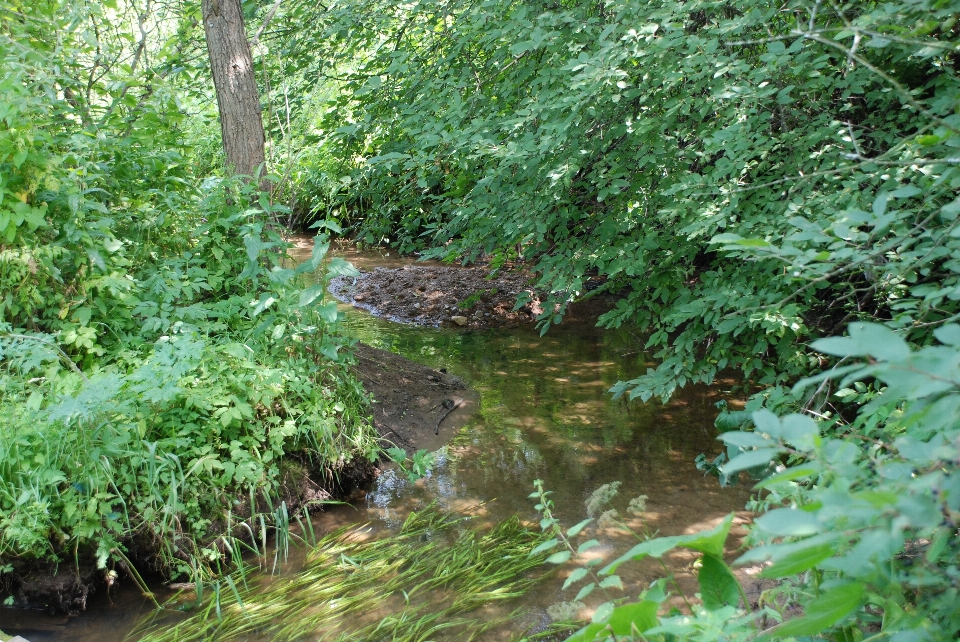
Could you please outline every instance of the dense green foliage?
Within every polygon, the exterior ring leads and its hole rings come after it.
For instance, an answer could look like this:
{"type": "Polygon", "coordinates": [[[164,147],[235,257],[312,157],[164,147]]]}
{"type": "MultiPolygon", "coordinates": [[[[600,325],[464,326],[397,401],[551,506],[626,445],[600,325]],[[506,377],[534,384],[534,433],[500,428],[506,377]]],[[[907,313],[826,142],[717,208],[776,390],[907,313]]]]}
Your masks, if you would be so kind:
{"type": "Polygon", "coordinates": [[[425,2],[401,6],[371,0],[339,4],[312,17],[327,29],[300,36],[318,56],[308,72],[349,78],[314,124],[322,167],[304,184],[334,207],[342,204],[361,238],[446,257],[494,255],[494,264],[520,254],[533,262],[559,306],[582,295],[587,274],[607,278],[606,290],[628,294],[604,321],[607,325],[636,324],[649,335],[648,347],[659,349],[660,368],[620,388],[642,398],[665,396],[688,381],[710,381],[724,367],[737,366],[762,386],[790,380],[818,364],[800,345],[808,337],[840,331],[850,319],[875,317],[895,318],[898,327],[935,322],[957,312],[953,300],[930,290],[950,276],[952,208],[954,184],[951,138],[956,85],[952,48],[954,4],[851,4],[840,15],[832,5],[778,7],[768,3],[572,2],[546,8],[523,2],[425,2]],[[775,260],[742,260],[743,252],[721,252],[737,236],[752,240],[732,247],[775,260]]]}
{"type": "MultiPolygon", "coordinates": [[[[362,0],[301,11],[322,27],[291,44],[291,69],[329,81],[313,97],[328,106],[301,114],[317,144],[299,184],[365,239],[444,258],[490,258],[494,267],[520,256],[534,266],[556,306],[541,318],[544,329],[560,320],[566,304],[585,295],[585,278],[594,274],[622,298],[601,323],[639,328],[661,365],[613,390],[645,401],[735,367],[755,394],[744,413],[724,410],[717,422],[729,451],[713,467],[729,482],[745,469],[773,472],[753,506],[761,511],[745,561],[772,560],[767,576],[782,578],[776,617],[798,603],[806,615],[779,626],[773,637],[822,635],[837,639],[953,639],[959,630],[956,538],[960,491],[956,488],[958,407],[957,337],[960,221],[958,31],[959,4],[950,0],[897,2],[675,2],[671,0],[539,3],[517,1],[392,3],[362,0]],[[835,362],[844,367],[788,387],[835,362]],[[819,339],[848,331],[850,338],[819,339]]],[[[705,606],[693,620],[646,632],[702,639],[754,637],[757,620],[702,598],[705,606]]],[[[600,627],[596,636],[630,640],[631,630],[600,627]]]]}
{"type": "MultiPolygon", "coordinates": [[[[612,391],[645,401],[736,368],[754,395],[743,412],[724,408],[717,422],[727,453],[700,463],[730,483],[746,470],[763,479],[752,507],[761,511],[742,562],[772,561],[763,574],[781,581],[756,614],[740,608],[737,581],[721,558],[725,528],[698,538],[651,539],[606,568],[577,567],[571,577],[616,590],[615,565],[685,547],[702,553],[700,603],[691,603],[692,617],[657,616],[664,583],[637,601],[611,599],[575,639],[735,639],[804,637],[907,640],[954,639],[960,631],[960,488],[957,484],[960,435],[960,266],[958,1],[786,3],[654,0],[536,3],[517,0],[284,3],[255,47],[283,208],[240,183],[196,180],[217,165],[198,67],[195,14],[187,11],[143,17],[130,7],[7,2],[2,5],[3,98],[0,104],[0,265],[2,341],[0,556],[63,556],[81,546],[99,551],[102,564],[134,534],[184,536],[172,546],[205,540],[234,497],[251,497],[235,508],[243,519],[276,500],[285,462],[330,464],[346,453],[373,453],[372,433],[358,415],[359,389],[342,371],[335,308],[322,303],[322,286],[300,290],[299,276],[320,266],[324,241],[303,270],[284,265],[277,220],[335,215],[362,240],[452,260],[528,261],[554,304],[540,320],[545,332],[584,291],[589,276],[620,298],[602,324],[638,328],[661,365],[612,391]],[[803,614],[760,632],[797,606],[803,614]]],[[[557,564],[576,558],[577,528],[561,530],[543,488],[537,490],[557,564]]],[[[247,2],[250,16],[270,6],[247,2]]]]}
{"type": "MultiPolygon", "coordinates": [[[[0,563],[96,557],[101,568],[135,547],[139,556],[153,556],[160,570],[198,574],[220,558],[213,539],[246,519],[258,530],[285,517],[282,502],[308,470],[336,471],[353,457],[376,458],[376,436],[365,415],[364,391],[345,369],[345,340],[335,332],[336,305],[323,300],[322,283],[305,288],[302,278],[320,270],[328,236],[319,235],[313,259],[294,269],[284,259],[287,246],[273,221],[284,211],[249,185],[234,180],[198,179],[197,168],[209,163],[184,130],[185,109],[176,99],[190,79],[176,77],[178,14],[138,13],[133,5],[0,2],[0,52],[3,58],[0,100],[0,500],[0,563]]],[[[335,259],[327,273],[345,273],[353,268],[335,259]]]]}

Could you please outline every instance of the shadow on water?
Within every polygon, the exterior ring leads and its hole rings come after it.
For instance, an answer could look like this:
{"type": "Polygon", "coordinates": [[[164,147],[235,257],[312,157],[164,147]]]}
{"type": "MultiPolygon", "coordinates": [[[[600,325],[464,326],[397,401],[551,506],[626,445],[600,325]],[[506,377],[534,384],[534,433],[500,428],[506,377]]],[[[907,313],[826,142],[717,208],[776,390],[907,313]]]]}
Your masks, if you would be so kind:
{"type": "MultiPolygon", "coordinates": [[[[480,412],[447,447],[437,453],[437,465],[428,477],[413,483],[389,468],[353,506],[337,507],[315,516],[315,529],[322,534],[350,522],[369,522],[373,533],[394,532],[410,512],[437,500],[443,507],[477,516],[476,526],[491,525],[515,512],[532,523],[539,519],[528,496],[538,478],[551,490],[561,522],[569,526],[587,517],[584,501],[600,485],[615,481],[622,482],[615,506],[634,529],[650,534],[671,535],[711,527],[732,511],[740,524],[748,517],[742,510],[749,493],[746,488],[721,489],[715,479],[702,476],[693,463],[698,454],[720,452],[713,423],[717,411],[714,405],[733,382],[722,382],[711,387],[689,386],[667,404],[615,401],[607,391],[616,381],[633,378],[650,366],[640,348],[643,342],[628,332],[598,330],[591,319],[571,317],[541,337],[533,326],[502,330],[464,331],[399,325],[343,305],[346,333],[366,343],[461,376],[481,394],[480,412]],[[647,511],[640,517],[627,516],[626,502],[639,495],[647,495],[647,511]]],[[[134,587],[126,586],[124,604],[96,606],[79,618],[49,626],[46,634],[26,615],[19,630],[35,633],[32,640],[68,640],[106,642],[123,638],[146,605],[128,596],[134,587]]],[[[560,591],[566,569],[534,588],[522,602],[530,614],[514,623],[517,631],[547,621],[545,607],[562,600],[572,600],[577,590],[560,591]]],[[[664,573],[661,567],[646,563],[621,567],[627,595],[634,595],[664,573]]],[[[636,542],[613,528],[590,527],[584,533],[607,544],[593,551],[611,556],[636,542]]],[[[353,250],[344,253],[363,269],[400,266],[411,261],[353,250]]],[[[696,590],[689,558],[679,553],[669,561],[690,596],[696,590]]],[[[0,613],[0,629],[16,628],[16,616],[0,613]]],[[[588,598],[582,616],[603,600],[588,598]]],[[[508,637],[505,630],[488,638],[508,637]]],[[[490,617],[503,615],[494,609],[490,617]]]]}

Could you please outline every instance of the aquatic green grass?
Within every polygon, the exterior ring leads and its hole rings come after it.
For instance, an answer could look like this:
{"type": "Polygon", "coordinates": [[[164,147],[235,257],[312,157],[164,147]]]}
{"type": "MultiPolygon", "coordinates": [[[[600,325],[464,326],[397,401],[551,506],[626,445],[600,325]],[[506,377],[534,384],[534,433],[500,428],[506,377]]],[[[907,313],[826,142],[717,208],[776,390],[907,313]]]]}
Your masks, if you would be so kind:
{"type": "Polygon", "coordinates": [[[544,555],[530,556],[530,552],[542,539],[542,534],[527,529],[516,516],[506,519],[484,533],[465,528],[467,519],[432,506],[411,514],[397,534],[369,542],[357,539],[362,527],[345,527],[323,537],[309,553],[302,571],[279,579],[262,588],[242,588],[239,581],[209,593],[197,613],[175,625],[160,624],[158,619],[147,623],[143,642],[185,642],[263,637],[280,642],[306,638],[344,642],[379,640],[410,642],[444,639],[474,640],[490,629],[518,616],[517,611],[499,616],[470,614],[481,607],[522,596],[540,577],[544,555]]]}

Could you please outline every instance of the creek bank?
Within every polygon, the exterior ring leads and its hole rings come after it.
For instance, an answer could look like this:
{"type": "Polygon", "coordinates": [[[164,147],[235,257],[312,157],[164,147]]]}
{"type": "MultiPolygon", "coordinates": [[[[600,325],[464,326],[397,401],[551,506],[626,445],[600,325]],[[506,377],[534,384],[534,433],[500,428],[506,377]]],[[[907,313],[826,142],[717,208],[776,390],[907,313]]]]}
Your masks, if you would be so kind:
{"type": "MultiPolygon", "coordinates": [[[[386,447],[393,445],[403,448],[410,456],[419,449],[436,450],[449,441],[477,409],[479,396],[459,377],[433,369],[395,354],[359,343],[355,350],[357,361],[354,370],[372,399],[371,411],[374,423],[386,447]]],[[[80,551],[76,563],[60,563],[35,560],[14,562],[12,569],[0,577],[0,598],[12,597],[17,608],[37,609],[58,614],[75,614],[86,610],[87,602],[92,595],[107,588],[106,570],[96,568],[94,551],[80,551]]],[[[380,473],[379,465],[357,456],[337,467],[311,467],[303,457],[290,456],[284,467],[279,500],[286,501],[290,515],[304,506],[317,506],[328,500],[349,500],[361,497],[380,473]]],[[[145,538],[134,538],[125,543],[127,555],[141,571],[158,567],[159,543],[145,538]]],[[[134,584],[123,569],[118,567],[119,579],[134,584]]],[[[247,498],[241,498],[240,510],[249,508],[247,498]]],[[[269,510],[267,506],[258,506],[258,510],[269,510]]],[[[155,586],[153,590],[166,590],[155,586]]]]}
{"type": "MultiPolygon", "coordinates": [[[[95,550],[81,550],[74,557],[69,555],[67,561],[29,560],[15,560],[10,563],[11,568],[0,576],[0,599],[13,598],[14,608],[46,611],[51,614],[74,615],[86,610],[89,598],[116,583],[129,583],[129,590],[135,590],[136,584],[125,564],[119,561],[112,569],[97,568],[95,550]]],[[[362,487],[368,485],[380,473],[377,465],[359,456],[336,467],[310,467],[305,458],[291,455],[285,463],[277,501],[285,502],[291,515],[305,507],[319,506],[329,500],[349,499],[362,487]]],[[[160,568],[161,542],[152,537],[136,535],[124,541],[125,553],[140,573],[157,579],[149,582],[151,591],[162,593],[168,589],[160,568]]],[[[242,497],[234,515],[249,511],[249,499],[242,497]]],[[[247,532],[234,524],[234,536],[241,536],[247,532]]],[[[269,513],[270,507],[265,504],[256,506],[258,511],[269,513]]],[[[255,529],[256,525],[252,520],[248,523],[255,529]]],[[[180,551],[178,555],[186,556],[186,552],[180,551]]]]}

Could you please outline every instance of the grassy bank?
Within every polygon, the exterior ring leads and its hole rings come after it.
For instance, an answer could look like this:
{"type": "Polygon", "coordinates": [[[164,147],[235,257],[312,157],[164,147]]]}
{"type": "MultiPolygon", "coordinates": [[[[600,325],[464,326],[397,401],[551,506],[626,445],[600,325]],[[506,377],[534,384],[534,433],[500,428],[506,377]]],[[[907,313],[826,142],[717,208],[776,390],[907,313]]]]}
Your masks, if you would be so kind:
{"type": "MultiPolygon", "coordinates": [[[[40,3],[26,16],[18,3],[1,3],[0,46],[4,69],[0,124],[0,512],[0,579],[8,589],[7,604],[28,598],[22,579],[31,570],[50,568],[104,582],[136,563],[170,576],[203,579],[218,572],[234,546],[223,535],[249,539],[288,517],[305,475],[322,475],[328,485],[343,467],[376,458],[377,447],[361,386],[347,371],[347,341],[336,332],[336,304],[324,301],[322,285],[304,286],[303,277],[319,270],[328,243],[321,234],[313,258],[294,270],[285,263],[286,245],[273,223],[283,210],[251,185],[198,175],[210,160],[204,155],[202,106],[189,124],[171,77],[157,73],[147,84],[127,66],[103,62],[110,54],[129,63],[135,50],[120,36],[91,40],[107,16],[108,8],[40,3]],[[89,78],[90,86],[79,87],[77,77],[89,78]],[[44,36],[59,33],[54,44],[44,36]]],[[[350,271],[346,263],[334,261],[326,269],[333,275],[350,271]]]]}

